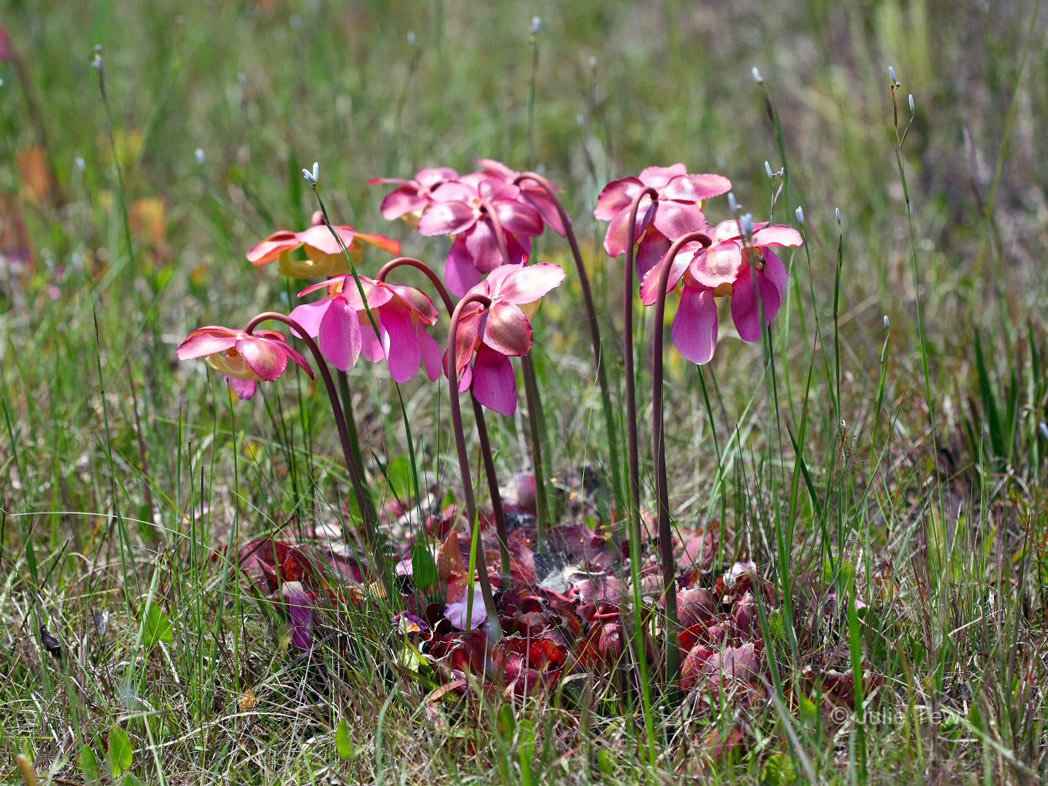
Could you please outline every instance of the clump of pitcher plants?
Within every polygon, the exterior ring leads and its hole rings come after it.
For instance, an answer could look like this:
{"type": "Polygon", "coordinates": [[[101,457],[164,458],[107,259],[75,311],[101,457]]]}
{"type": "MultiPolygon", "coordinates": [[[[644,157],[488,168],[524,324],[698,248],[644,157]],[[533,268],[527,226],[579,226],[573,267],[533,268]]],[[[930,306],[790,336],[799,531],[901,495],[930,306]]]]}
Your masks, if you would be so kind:
{"type": "Polygon", "coordinates": [[[663,433],[663,325],[667,301],[676,304],[671,337],[681,355],[697,365],[713,361],[721,329],[718,301],[728,300],[734,328],[744,341],[761,341],[783,303],[788,270],[779,253],[803,243],[798,230],[740,215],[731,196],[725,221],[707,222],[711,201],[730,193],[731,182],[719,174],[689,173],[684,164],[652,168],[607,184],[597,200],[594,217],[608,224],[602,247],[623,273],[622,348],[606,344],[578,240],[557,186],[540,174],[481,159],[478,170],[461,175],[448,167],[425,167],[408,179],[378,178],[370,183],[391,186],[380,206],[385,219],[407,221],[421,236],[446,238],[442,270],[401,253],[397,240],[331,222],[320,195],[318,167],[306,171],[320,208],[304,231],[278,230],[247,251],[247,261],[293,279],[314,279],[299,292],[300,303],[288,314],[264,312],[239,329],[207,326],[191,332],[178,349],[179,359],[205,358],[240,399],[252,398],[259,382],[277,382],[293,364],[324,383],[358,510],[357,552],[336,564],[311,558],[305,544],[261,540],[240,563],[265,592],[283,600],[296,647],[316,647],[320,628],[312,612],[337,595],[321,578],[328,569],[353,582],[352,602],[366,602],[370,590],[398,604],[393,633],[451,682],[464,672],[521,695],[554,687],[561,676],[581,669],[606,675],[627,690],[641,684],[646,715],[650,721],[650,672],[670,691],[709,688],[727,677],[759,693],[765,668],[754,603],[775,601],[753,564],[739,564],[709,585],[717,534],[672,525],[663,433]],[[360,358],[387,366],[395,384],[411,383],[421,369],[430,384],[445,379],[461,484],[459,500],[445,508],[430,503],[414,536],[391,538],[404,506],[376,508],[350,402],[338,385],[351,386],[360,358]],[[580,286],[607,435],[605,466],[614,504],[600,507],[586,488],[570,498],[579,510],[554,510],[548,490],[550,457],[543,454],[541,396],[531,354],[542,299],[568,297],[565,280],[580,286]],[[651,422],[656,498],[651,515],[642,506],[634,328],[638,292],[642,304],[653,308],[651,422]],[[506,417],[518,409],[518,369],[523,382],[531,447],[531,469],[499,480],[484,410],[506,417]],[[469,395],[491,509],[477,506],[460,395],[469,395]],[[574,277],[554,263],[533,259],[534,240],[548,229],[566,240],[574,263],[574,277]],[[624,359],[625,462],[604,355],[619,350],[624,359]],[[438,578],[436,593],[405,582],[428,542],[438,578]],[[388,279],[402,266],[422,272],[432,287],[429,292],[388,279]],[[389,255],[366,276],[367,250],[389,255]],[[291,333],[259,328],[263,322],[283,324],[291,333]],[[575,513],[598,522],[595,528],[579,524],[575,513]],[[654,539],[658,559],[645,546],[654,539]]]}

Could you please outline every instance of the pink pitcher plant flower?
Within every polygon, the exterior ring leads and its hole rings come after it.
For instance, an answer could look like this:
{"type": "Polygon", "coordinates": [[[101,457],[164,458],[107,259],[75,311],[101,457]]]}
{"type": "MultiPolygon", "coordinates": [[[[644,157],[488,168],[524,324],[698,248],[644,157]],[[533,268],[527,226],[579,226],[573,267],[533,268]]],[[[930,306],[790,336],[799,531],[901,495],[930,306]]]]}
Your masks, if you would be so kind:
{"type": "MultiPolygon", "coordinates": [[[[536,209],[540,214],[545,225],[561,236],[565,236],[567,231],[556,204],[546,190],[533,180],[523,177],[526,173],[513,170],[501,162],[491,159],[478,159],[478,163],[485,174],[495,177],[510,185],[519,188],[520,194],[524,201],[536,209]]],[[[553,184],[549,183],[554,191],[560,191],[558,187],[553,184]]]]}
{"type": "Polygon", "coordinates": [[[249,399],[255,394],[258,381],[275,381],[284,373],[290,360],[302,368],[312,378],[312,369],[302,355],[287,344],[286,336],[278,331],[262,330],[250,334],[245,331],[216,326],[205,326],[194,331],[182,342],[177,351],[177,357],[181,360],[204,358],[210,366],[224,375],[233,391],[242,399],[249,399]]]}
{"type": "Polygon", "coordinates": [[[610,222],[604,241],[605,250],[611,257],[617,257],[625,252],[630,210],[634,198],[647,186],[658,192],[658,198],[636,214],[636,239],[638,243],[636,258],[637,274],[642,277],[656,264],[669,249],[672,242],[688,232],[702,230],[707,225],[702,206],[705,200],[731,191],[731,181],[718,174],[689,174],[683,162],[667,167],[649,167],[643,170],[638,177],[628,177],[616,180],[606,185],[599,196],[594,214],[597,219],[610,222]]]}
{"type": "Polygon", "coordinates": [[[741,338],[751,342],[759,341],[762,333],[760,314],[762,301],[765,324],[770,324],[780,308],[786,287],[787,271],[781,259],[772,249],[776,247],[796,247],[802,244],[802,237],[796,229],[783,225],[756,224],[751,239],[743,238],[735,218],[720,223],[708,233],[713,243],[705,249],[697,242],[684,245],[673,260],[665,260],[646,275],[641,287],[641,299],[647,306],[656,303],[659,274],[664,264],[671,264],[666,292],[671,292],[683,282],[680,302],[672,329],[674,342],[682,355],[698,365],[709,363],[716,348],[719,328],[716,301],[717,297],[730,297],[733,320],[741,338]]]}
{"type": "Polygon", "coordinates": [[[517,382],[509,357],[527,355],[533,343],[533,330],[529,320],[537,309],[539,300],[564,281],[565,273],[557,264],[544,263],[533,265],[507,265],[496,267],[486,279],[472,288],[469,293],[490,297],[490,306],[474,303],[466,304],[466,310],[461,316],[455,340],[456,370],[460,392],[471,389],[477,400],[487,408],[506,416],[513,414],[517,404],[517,382]]]}
{"type": "Polygon", "coordinates": [[[458,177],[456,170],[445,167],[424,167],[418,171],[413,179],[409,180],[394,178],[376,178],[369,180],[369,185],[392,184],[398,186],[385,196],[381,204],[381,214],[388,221],[404,218],[415,224],[426,208],[433,204],[432,192],[441,185],[458,177]]]}
{"type": "Polygon", "coordinates": [[[448,235],[453,241],[445,265],[445,279],[449,289],[459,297],[481,281],[483,276],[506,262],[500,249],[497,234],[500,228],[504,235],[510,264],[520,264],[531,252],[531,237],[541,234],[544,227],[541,213],[521,199],[520,188],[478,171],[443,184],[432,193],[433,203],[423,214],[419,222],[419,232],[425,236],[448,235]]]}
{"type": "Polygon", "coordinates": [[[394,381],[403,383],[411,379],[423,364],[430,379],[434,381],[440,376],[441,354],[439,346],[425,328],[437,322],[438,313],[429,297],[412,287],[388,283],[361,276],[360,281],[366,296],[366,306],[351,275],[343,275],[312,285],[298,294],[300,298],[322,289],[327,289],[326,297],[318,301],[299,305],[289,315],[312,337],[317,338],[321,353],[336,368],[345,371],[353,367],[361,354],[372,363],[386,359],[394,381]],[[376,337],[367,310],[370,309],[379,331],[376,337]]]}
{"type": "Polygon", "coordinates": [[[375,246],[392,254],[400,254],[400,243],[383,235],[360,232],[348,225],[332,226],[340,239],[335,238],[324,222],[322,213],[318,211],[313,214],[311,227],[298,233],[286,230],[278,231],[251,248],[246,255],[250,263],[259,267],[278,260],[278,272],[290,278],[304,278],[329,277],[350,272],[350,267],[342,249],[343,244],[355,262],[361,261],[366,251],[365,245],[375,246]],[[304,249],[306,259],[292,259],[292,253],[304,249]]]}

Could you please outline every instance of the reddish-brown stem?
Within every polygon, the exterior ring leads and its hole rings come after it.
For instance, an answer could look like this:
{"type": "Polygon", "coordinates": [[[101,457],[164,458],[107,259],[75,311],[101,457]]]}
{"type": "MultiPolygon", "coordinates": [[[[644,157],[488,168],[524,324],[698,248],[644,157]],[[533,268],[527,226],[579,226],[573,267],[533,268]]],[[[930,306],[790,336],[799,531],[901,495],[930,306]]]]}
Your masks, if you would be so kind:
{"type": "Polygon", "coordinates": [[[686,243],[698,242],[705,248],[711,244],[710,238],[703,232],[692,232],[676,239],[660,262],[653,342],[652,404],[653,432],[653,447],[656,465],[656,490],[658,510],[658,530],[660,558],[662,565],[664,596],[666,612],[666,673],[668,690],[674,696],[678,684],[680,663],[679,640],[672,533],[670,520],[663,420],[663,341],[666,291],[673,260],[686,243]]]}
{"type": "MultiPolygon", "coordinates": [[[[452,313],[447,350],[448,360],[448,373],[451,414],[468,521],[473,529],[473,539],[477,544],[475,560],[483,599],[494,638],[501,638],[501,628],[495,606],[482,545],[480,541],[478,512],[473,491],[469,458],[465,441],[459,397],[459,384],[457,364],[457,332],[463,309],[473,303],[480,303],[485,309],[491,305],[491,299],[476,292],[466,295],[458,304],[452,313]]],[[[472,624],[473,582],[471,576],[467,588],[467,602],[466,625],[468,629],[472,624]]]]}
{"type": "Polygon", "coordinates": [[[583,293],[602,404],[609,445],[611,478],[616,504],[621,515],[624,502],[622,488],[618,433],[615,424],[603,354],[601,335],[589,279],[583,260],[571,218],[549,180],[535,172],[526,172],[517,176],[513,182],[518,186],[527,179],[535,182],[545,193],[557,211],[565,231],[565,235],[570,247],[583,293]]]}
{"type": "Polygon", "coordinates": [[[367,547],[371,550],[376,569],[385,582],[389,578],[384,551],[379,537],[377,514],[363,475],[362,469],[354,459],[352,451],[346,417],[336,387],[326,363],[315,341],[297,322],[286,315],[276,312],[265,312],[253,317],[244,330],[250,335],[258,324],[268,320],[277,321],[289,326],[308,347],[316,363],[329,398],[350,480],[359,505],[364,525],[364,533],[367,547]]]}
{"type": "MultiPolygon", "coordinates": [[[[508,547],[508,531],[485,417],[481,405],[471,393],[471,398],[477,430],[480,449],[485,468],[488,488],[499,541],[501,568],[504,577],[508,578],[510,573],[510,555],[508,547]]],[[[421,272],[429,279],[445,307],[450,318],[454,314],[455,306],[450,294],[437,274],[427,265],[418,259],[410,257],[398,257],[386,263],[380,270],[376,279],[384,282],[390,272],[399,267],[411,267],[421,272]]]]}
{"type": "MultiPolygon", "coordinates": [[[[525,355],[522,360],[531,439],[533,470],[536,483],[536,551],[542,547],[549,517],[546,489],[546,481],[541,440],[541,425],[543,415],[537,381],[531,359],[525,355]]],[[[499,249],[505,264],[511,263],[505,232],[497,215],[497,211],[490,202],[485,202],[484,207],[493,229],[499,249]]]]}

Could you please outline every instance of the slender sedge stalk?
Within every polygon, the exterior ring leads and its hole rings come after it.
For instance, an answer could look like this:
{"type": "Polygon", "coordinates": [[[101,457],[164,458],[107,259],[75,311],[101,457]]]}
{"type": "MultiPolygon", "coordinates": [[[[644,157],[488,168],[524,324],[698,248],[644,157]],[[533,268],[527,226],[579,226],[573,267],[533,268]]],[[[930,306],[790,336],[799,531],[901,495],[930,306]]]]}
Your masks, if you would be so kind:
{"type": "Polygon", "coordinates": [[[618,433],[612,408],[599,324],[588,274],[585,267],[571,218],[550,182],[543,176],[533,172],[525,172],[514,179],[514,184],[518,185],[527,180],[535,182],[546,194],[558,212],[575,264],[583,294],[594,357],[596,373],[601,393],[601,400],[609,446],[611,477],[616,506],[620,515],[624,508],[618,433]]]}
{"type": "MultiPolygon", "coordinates": [[[[542,546],[548,517],[546,486],[546,478],[544,470],[541,427],[543,416],[537,382],[532,361],[526,356],[521,358],[524,369],[525,390],[531,439],[532,462],[536,483],[536,504],[537,522],[535,547],[537,552],[542,546]]],[[[485,203],[484,207],[492,225],[499,250],[505,264],[512,264],[504,231],[495,209],[490,203],[485,203]]]]}
{"type": "Polygon", "coordinates": [[[347,418],[342,406],[335,383],[317,344],[299,323],[286,315],[275,312],[264,312],[254,317],[244,329],[249,336],[259,324],[268,320],[278,321],[290,327],[308,347],[317,365],[329,398],[339,437],[344,459],[361,512],[367,544],[375,561],[377,571],[384,581],[390,579],[385,556],[379,536],[377,515],[360,466],[355,459],[347,423],[347,418]]]}
{"type": "MultiPolygon", "coordinates": [[[[466,446],[459,398],[457,364],[457,335],[459,323],[464,307],[477,302],[486,308],[490,306],[491,299],[476,292],[465,296],[454,309],[451,319],[447,349],[449,390],[453,432],[455,438],[468,520],[473,531],[473,542],[477,544],[475,558],[482,596],[490,623],[490,628],[495,639],[501,638],[502,632],[494,602],[483,549],[479,544],[479,523],[476,503],[473,491],[469,458],[466,446]]],[[[466,624],[471,626],[474,588],[472,575],[467,584],[467,603],[466,624]]]]}
{"type": "Polygon", "coordinates": [[[697,242],[708,248],[712,240],[703,232],[691,232],[677,239],[662,259],[656,300],[653,345],[652,403],[653,443],[656,465],[656,489],[658,504],[658,524],[660,559],[662,564],[664,595],[666,614],[666,672],[667,688],[671,696],[676,696],[680,667],[679,638],[677,618],[676,576],[669,509],[668,486],[663,425],[663,343],[666,291],[673,260],[686,243],[697,242]]]}
{"type": "MultiPolygon", "coordinates": [[[[501,568],[504,578],[510,575],[510,554],[508,548],[508,532],[502,500],[483,408],[471,393],[471,399],[474,413],[481,453],[499,541],[501,568]]],[[[391,271],[399,267],[411,267],[421,272],[429,279],[445,307],[450,318],[454,313],[455,305],[447,289],[436,273],[428,266],[416,258],[408,257],[398,257],[386,263],[380,270],[376,280],[384,282],[391,271]]]]}
{"type": "Polygon", "coordinates": [[[642,200],[647,196],[655,205],[659,195],[652,187],[646,187],[634,197],[630,208],[625,255],[624,280],[624,341],[623,350],[625,363],[629,478],[629,544],[634,606],[634,632],[642,692],[642,700],[650,762],[653,766],[657,758],[648,669],[646,638],[643,629],[640,565],[641,561],[640,489],[633,340],[634,261],[636,238],[636,218],[642,200]]]}

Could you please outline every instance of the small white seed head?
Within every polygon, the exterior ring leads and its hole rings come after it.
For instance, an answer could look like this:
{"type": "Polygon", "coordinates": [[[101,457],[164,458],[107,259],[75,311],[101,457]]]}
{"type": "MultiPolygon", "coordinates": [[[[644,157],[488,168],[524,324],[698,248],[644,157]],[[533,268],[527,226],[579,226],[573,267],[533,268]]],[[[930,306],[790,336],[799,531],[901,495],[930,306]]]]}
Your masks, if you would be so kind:
{"type": "Polygon", "coordinates": [[[312,170],[304,169],[302,171],[304,178],[315,186],[319,178],[319,166],[318,162],[313,162],[312,170]]]}
{"type": "Polygon", "coordinates": [[[893,66],[889,66],[889,74],[891,81],[894,86],[899,86],[900,84],[897,79],[895,70],[893,66]]]}
{"type": "Polygon", "coordinates": [[[752,77],[757,84],[762,84],[764,80],[758,68],[755,65],[751,70],[752,77]]]}
{"type": "Polygon", "coordinates": [[[770,179],[774,179],[774,173],[771,166],[770,162],[767,160],[765,160],[764,165],[767,177],[770,179]]]}
{"type": "Polygon", "coordinates": [[[916,114],[915,100],[912,93],[908,95],[908,99],[909,107],[911,114],[916,114]]]}
{"type": "Polygon", "coordinates": [[[890,320],[887,314],[886,313],[883,317],[883,323],[885,330],[891,329],[890,328],[890,320]]]}
{"type": "Polygon", "coordinates": [[[799,226],[804,224],[804,211],[802,206],[797,206],[795,213],[799,226]]]}
{"type": "Polygon", "coordinates": [[[727,196],[729,207],[729,209],[733,214],[737,212],[738,208],[737,202],[735,196],[733,192],[729,192],[727,196]]]}
{"type": "Polygon", "coordinates": [[[842,219],[841,212],[839,207],[838,207],[836,208],[835,209],[835,216],[836,222],[840,225],[842,221],[842,219]]]}
{"type": "Polygon", "coordinates": [[[198,165],[203,165],[206,160],[206,156],[205,152],[201,147],[197,147],[194,152],[194,156],[196,161],[198,165]]]}
{"type": "Polygon", "coordinates": [[[536,15],[532,17],[531,24],[531,33],[534,35],[540,34],[542,26],[542,21],[541,17],[536,15]]]}

